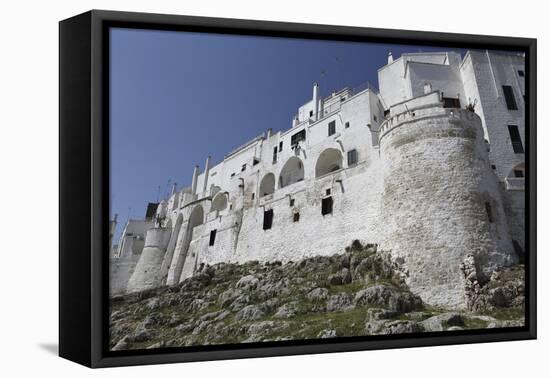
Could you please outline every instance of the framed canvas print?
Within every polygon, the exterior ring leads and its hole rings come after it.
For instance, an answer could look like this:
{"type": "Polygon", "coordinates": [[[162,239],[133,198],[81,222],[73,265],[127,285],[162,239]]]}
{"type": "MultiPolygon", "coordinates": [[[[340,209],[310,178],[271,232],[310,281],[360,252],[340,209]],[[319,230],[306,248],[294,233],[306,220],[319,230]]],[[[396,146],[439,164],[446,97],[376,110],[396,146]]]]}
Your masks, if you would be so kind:
{"type": "Polygon", "coordinates": [[[92,11],[60,22],[60,356],[91,367],[144,364],[528,339],[536,338],[536,192],[536,41],[532,39],[101,11],[92,11]]]}

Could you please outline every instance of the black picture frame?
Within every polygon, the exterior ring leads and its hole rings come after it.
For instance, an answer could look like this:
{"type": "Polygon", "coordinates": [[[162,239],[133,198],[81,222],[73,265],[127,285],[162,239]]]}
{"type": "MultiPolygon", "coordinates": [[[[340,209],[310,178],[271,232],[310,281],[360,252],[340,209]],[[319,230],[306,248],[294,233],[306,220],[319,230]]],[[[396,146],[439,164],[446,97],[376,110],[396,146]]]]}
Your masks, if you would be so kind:
{"type": "Polygon", "coordinates": [[[257,357],[379,349],[535,339],[537,326],[536,309],[536,71],[537,54],[536,39],[396,30],[214,18],[94,10],[59,22],[59,53],[60,200],[59,249],[59,356],[90,367],[101,367],[257,357]],[[109,181],[108,85],[109,81],[107,29],[114,26],[147,29],[192,31],[315,39],[430,45],[525,51],[526,119],[526,319],[526,326],[506,329],[488,329],[472,331],[427,333],[407,335],[359,337],[346,339],[292,341],[150,350],[112,352],[107,350],[108,328],[108,249],[109,181]]]}

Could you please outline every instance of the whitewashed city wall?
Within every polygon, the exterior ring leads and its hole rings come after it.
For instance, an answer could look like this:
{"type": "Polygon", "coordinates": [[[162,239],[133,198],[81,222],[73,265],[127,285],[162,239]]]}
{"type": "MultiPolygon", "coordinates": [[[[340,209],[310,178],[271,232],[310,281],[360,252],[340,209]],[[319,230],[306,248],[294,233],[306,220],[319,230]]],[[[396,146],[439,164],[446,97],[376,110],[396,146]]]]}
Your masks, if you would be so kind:
{"type": "Polygon", "coordinates": [[[201,265],[221,262],[268,261],[294,261],[308,256],[340,253],[354,240],[380,244],[381,248],[391,250],[394,257],[403,267],[409,286],[428,303],[457,308],[464,306],[463,279],[458,267],[467,253],[474,253],[478,265],[487,276],[499,266],[511,264],[517,259],[516,241],[523,249],[524,209],[522,178],[510,177],[510,170],[521,165],[525,158],[512,153],[506,124],[518,124],[524,136],[522,86],[518,79],[514,89],[519,109],[516,113],[507,111],[499,86],[512,80],[514,71],[521,68],[522,58],[469,52],[461,63],[458,53],[433,53],[405,54],[379,70],[380,94],[371,89],[355,92],[346,88],[321,99],[318,85],[314,86],[312,99],[299,109],[288,130],[274,133],[269,130],[226,155],[222,162],[215,164],[208,158],[201,173],[197,169],[191,186],[175,192],[158,206],[156,226],[142,232],[144,243],[140,251],[112,261],[112,294],[174,284],[193,275],[201,265]],[[470,102],[477,101],[475,112],[443,107],[443,97],[459,98],[462,109],[470,102]],[[334,200],[331,214],[321,215],[322,199],[328,196],[334,200]],[[272,228],[263,230],[265,210],[273,210],[272,228]],[[303,131],[307,137],[296,146],[291,146],[292,136],[303,131]],[[348,165],[348,151],[357,151],[357,163],[348,165]],[[335,134],[329,135],[330,122],[335,124],[335,134]],[[210,243],[213,230],[216,238],[210,243]]]}

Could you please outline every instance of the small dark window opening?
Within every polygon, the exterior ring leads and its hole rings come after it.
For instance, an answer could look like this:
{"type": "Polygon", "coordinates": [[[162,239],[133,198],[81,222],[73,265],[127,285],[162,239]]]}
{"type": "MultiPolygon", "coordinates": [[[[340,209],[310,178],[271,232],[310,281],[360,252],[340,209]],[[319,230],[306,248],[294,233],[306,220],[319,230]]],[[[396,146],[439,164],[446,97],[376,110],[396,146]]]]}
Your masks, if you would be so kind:
{"type": "Polygon", "coordinates": [[[493,223],[494,219],[493,218],[492,210],[491,206],[489,202],[485,202],[485,208],[489,222],[492,223],[493,223]]]}
{"type": "Polygon", "coordinates": [[[306,138],[306,132],[304,128],[303,130],[302,130],[291,136],[291,144],[292,146],[297,145],[300,141],[304,140],[305,142],[306,138]]]}
{"type": "Polygon", "coordinates": [[[253,161],[253,166],[257,165],[258,163],[259,165],[260,160],[256,158],[254,158],[253,161]]]}
{"type": "Polygon", "coordinates": [[[255,193],[252,193],[251,197],[253,201],[255,198],[255,193]]]}
{"type": "Polygon", "coordinates": [[[281,152],[283,148],[283,143],[284,142],[280,141],[279,146],[279,152],[281,152]]]}
{"type": "Polygon", "coordinates": [[[277,147],[274,147],[273,152],[273,161],[272,161],[274,165],[277,161],[277,154],[278,152],[277,147]]]}
{"type": "Polygon", "coordinates": [[[269,209],[271,210],[266,210],[264,211],[263,230],[271,229],[272,225],[273,217],[273,209],[269,209]]]}
{"type": "Polygon", "coordinates": [[[294,206],[295,202],[295,199],[291,198],[290,201],[289,207],[290,205],[290,207],[294,206]]]}
{"type": "Polygon", "coordinates": [[[517,178],[522,178],[526,177],[524,175],[524,171],[520,169],[514,169],[514,176],[517,178]]]}
{"type": "Polygon", "coordinates": [[[384,110],[384,117],[387,117],[390,113],[390,109],[386,109],[388,110],[384,110]]]}
{"type": "Polygon", "coordinates": [[[326,194],[327,196],[331,194],[331,189],[329,188],[330,189],[326,189],[326,194]]]}
{"type": "Polygon", "coordinates": [[[506,104],[508,109],[511,110],[516,110],[518,109],[516,101],[514,95],[512,86],[504,85],[502,86],[506,104]]]}
{"type": "Polygon", "coordinates": [[[518,70],[518,74],[520,77],[524,77],[525,75],[524,71],[522,70],[518,70]]]}
{"type": "Polygon", "coordinates": [[[331,196],[327,197],[322,199],[322,207],[321,212],[323,216],[329,214],[331,214],[333,209],[333,201],[331,196]]]}
{"type": "Polygon", "coordinates": [[[511,141],[514,153],[524,153],[524,149],[522,144],[521,137],[519,131],[518,126],[512,125],[508,125],[508,128],[511,141]]]}
{"type": "Polygon", "coordinates": [[[446,108],[461,108],[460,101],[458,98],[455,98],[443,97],[443,107],[446,108]]]}
{"type": "Polygon", "coordinates": [[[346,122],[345,124],[345,128],[349,128],[350,126],[350,122],[346,122]]]}
{"type": "Polygon", "coordinates": [[[377,120],[377,116],[375,115],[374,114],[373,118],[375,122],[379,121],[377,120]]]}
{"type": "Polygon", "coordinates": [[[231,173],[230,177],[233,178],[235,175],[235,173],[231,173]]]}
{"type": "Polygon", "coordinates": [[[328,125],[328,136],[334,135],[336,131],[334,130],[336,129],[335,125],[335,121],[330,121],[328,125]]]}
{"type": "Polygon", "coordinates": [[[212,230],[211,229],[209,241],[209,246],[214,246],[215,242],[216,235],[217,231],[216,229],[212,230]]]}
{"type": "Polygon", "coordinates": [[[294,213],[293,216],[293,222],[298,222],[300,218],[300,213],[298,212],[296,213],[294,213]]]}
{"type": "Polygon", "coordinates": [[[313,111],[312,109],[309,113],[309,116],[312,117],[313,115],[313,111]]]}
{"type": "Polygon", "coordinates": [[[358,161],[358,157],[357,150],[355,149],[348,151],[347,156],[348,162],[348,166],[350,166],[357,163],[358,161]]]}
{"type": "Polygon", "coordinates": [[[243,164],[241,168],[241,171],[245,171],[246,169],[246,164],[243,164]]]}
{"type": "Polygon", "coordinates": [[[496,165],[491,165],[491,168],[494,170],[496,170],[496,165]]]}

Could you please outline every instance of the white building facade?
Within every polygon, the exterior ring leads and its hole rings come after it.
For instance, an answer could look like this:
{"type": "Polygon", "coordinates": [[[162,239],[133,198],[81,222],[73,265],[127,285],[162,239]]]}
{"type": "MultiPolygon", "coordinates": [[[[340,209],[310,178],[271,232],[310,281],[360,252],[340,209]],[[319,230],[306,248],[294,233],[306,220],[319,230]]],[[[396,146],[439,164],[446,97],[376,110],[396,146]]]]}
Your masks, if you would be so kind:
{"type": "Polygon", "coordinates": [[[202,264],[250,261],[296,261],[308,256],[340,254],[353,240],[379,244],[380,248],[390,250],[402,269],[410,288],[430,304],[456,308],[464,308],[464,281],[459,266],[468,253],[473,253],[482,273],[489,274],[500,267],[514,263],[524,247],[524,108],[523,57],[471,50],[462,58],[454,52],[406,54],[395,60],[389,55],[388,64],[378,70],[380,92],[368,85],[357,89],[346,88],[322,98],[319,85],[314,83],[311,100],[300,107],[288,131],[273,133],[269,130],[226,155],[222,162],[213,166],[207,157],[204,169],[195,168],[190,187],[176,190],[157,206],[155,219],[129,222],[111,262],[111,295],[176,284],[193,275],[202,264]]]}

